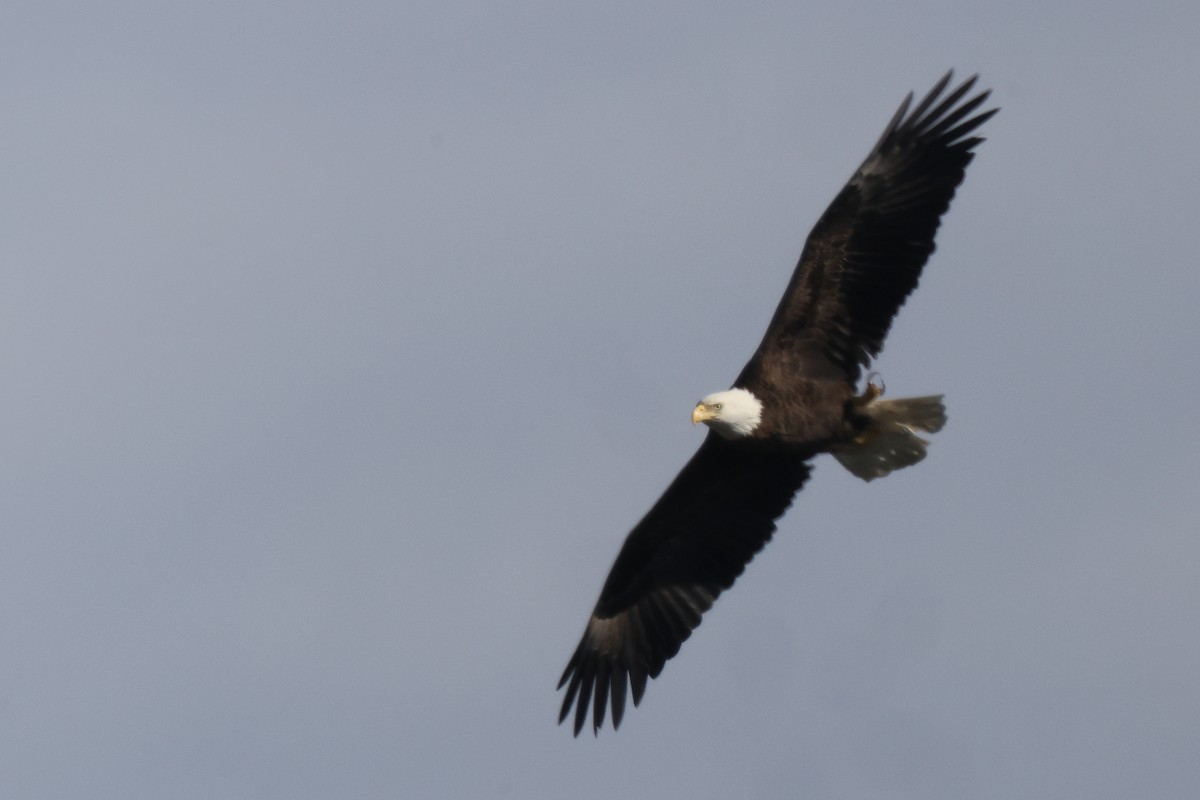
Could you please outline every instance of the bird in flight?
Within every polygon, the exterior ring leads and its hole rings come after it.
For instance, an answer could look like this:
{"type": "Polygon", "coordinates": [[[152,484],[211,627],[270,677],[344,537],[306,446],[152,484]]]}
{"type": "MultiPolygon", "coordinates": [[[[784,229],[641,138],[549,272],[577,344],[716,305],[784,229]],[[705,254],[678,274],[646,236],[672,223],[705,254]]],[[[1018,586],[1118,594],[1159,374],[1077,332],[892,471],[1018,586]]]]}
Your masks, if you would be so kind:
{"type": "Polygon", "coordinates": [[[656,503],[628,535],[612,567],[578,645],[558,684],[566,689],[558,722],[574,713],[574,735],[580,734],[591,711],[593,732],[600,730],[609,707],[614,729],[622,723],[628,690],[637,706],[650,679],[657,677],[723,590],[728,589],[776,530],[776,523],[811,473],[810,460],[828,452],[853,474],[868,481],[923,460],[928,442],[920,434],[938,432],[946,421],[941,395],[884,400],[882,384],[868,377],[861,392],[857,388],[863,370],[879,354],[896,313],[917,284],[922,269],[935,247],[934,236],[981,138],[972,134],[999,109],[977,112],[991,92],[972,93],[976,76],[946,93],[953,74],[948,72],[913,109],[911,92],[888,123],[879,141],[811,230],[791,279],[759,346],[730,389],[708,395],[693,408],[692,420],[710,428],[704,442],[656,503]]]}

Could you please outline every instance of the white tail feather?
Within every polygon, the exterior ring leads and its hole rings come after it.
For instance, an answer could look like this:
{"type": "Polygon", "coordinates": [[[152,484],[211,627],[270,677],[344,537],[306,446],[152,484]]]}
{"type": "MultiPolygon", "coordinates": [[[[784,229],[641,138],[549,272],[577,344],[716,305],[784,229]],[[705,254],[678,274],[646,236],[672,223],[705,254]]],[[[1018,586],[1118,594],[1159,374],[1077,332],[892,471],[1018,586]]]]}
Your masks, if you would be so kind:
{"type": "Polygon", "coordinates": [[[861,406],[859,410],[869,421],[867,426],[855,440],[834,450],[833,455],[848,471],[866,481],[885,476],[896,470],[917,463],[925,457],[928,441],[917,435],[918,430],[931,433],[937,432],[945,425],[946,417],[942,395],[891,400],[875,399],[861,406]]]}

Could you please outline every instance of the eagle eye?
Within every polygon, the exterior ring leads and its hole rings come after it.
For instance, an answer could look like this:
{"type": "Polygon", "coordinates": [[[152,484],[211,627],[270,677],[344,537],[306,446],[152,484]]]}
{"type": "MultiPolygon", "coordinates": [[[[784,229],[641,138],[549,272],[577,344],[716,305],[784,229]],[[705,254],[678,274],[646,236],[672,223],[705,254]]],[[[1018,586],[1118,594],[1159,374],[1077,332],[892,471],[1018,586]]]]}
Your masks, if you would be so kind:
{"type": "Polygon", "coordinates": [[[714,404],[713,405],[713,409],[719,412],[722,408],[722,403],[716,403],[714,404]]]}

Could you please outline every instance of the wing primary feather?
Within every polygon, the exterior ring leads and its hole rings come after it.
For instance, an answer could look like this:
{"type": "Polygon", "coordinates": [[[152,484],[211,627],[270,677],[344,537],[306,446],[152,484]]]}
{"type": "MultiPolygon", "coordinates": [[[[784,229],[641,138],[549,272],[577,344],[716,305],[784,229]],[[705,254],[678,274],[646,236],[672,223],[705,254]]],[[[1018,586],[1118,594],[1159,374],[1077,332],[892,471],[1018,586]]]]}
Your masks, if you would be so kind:
{"type": "Polygon", "coordinates": [[[604,721],[607,707],[609,689],[611,677],[611,662],[606,659],[600,659],[597,664],[595,682],[595,690],[593,700],[593,733],[597,734],[604,721]]]}
{"type": "MultiPolygon", "coordinates": [[[[570,673],[570,681],[560,710],[559,725],[567,718],[576,697],[582,678],[582,674],[579,668],[577,651],[576,657],[573,658],[567,668],[570,673]]],[[[560,682],[559,688],[562,689],[562,683],[560,682]]],[[[564,680],[568,677],[564,675],[564,680]]]]}
{"type": "Polygon", "coordinates": [[[624,714],[627,685],[627,670],[623,662],[617,660],[612,667],[611,691],[612,722],[614,730],[620,727],[624,714]]]}
{"type": "Polygon", "coordinates": [[[959,127],[947,132],[942,137],[945,141],[954,142],[953,147],[961,151],[969,151],[986,140],[982,137],[976,137],[964,140],[958,141],[961,137],[977,128],[997,113],[1000,109],[992,109],[962,123],[959,127]]]}
{"type": "Polygon", "coordinates": [[[912,92],[909,92],[896,111],[882,133],[873,150],[878,149],[894,132],[904,118],[914,96],[912,92]]]}
{"type": "Polygon", "coordinates": [[[964,96],[971,89],[977,77],[973,76],[954,90],[923,118],[914,127],[915,132],[921,135],[932,136],[932,130],[927,127],[936,122],[964,96]]]}
{"type": "Polygon", "coordinates": [[[557,685],[557,689],[561,690],[566,683],[576,674],[576,665],[579,654],[578,648],[566,666],[557,685]]]}
{"type": "Polygon", "coordinates": [[[926,95],[908,117],[910,126],[921,120],[925,113],[938,97],[952,79],[953,70],[949,70],[926,95]]]}
{"type": "Polygon", "coordinates": [[[630,672],[630,688],[633,701],[635,707],[639,705],[641,701],[645,691],[648,679],[648,673],[644,668],[640,667],[630,672]]]}
{"type": "Polygon", "coordinates": [[[589,655],[580,666],[581,680],[574,723],[574,736],[578,736],[583,729],[589,709],[595,676],[595,660],[593,656],[589,655]]]}
{"type": "MultiPolygon", "coordinates": [[[[973,111],[987,99],[989,92],[985,92],[973,98],[939,120],[927,133],[931,138],[938,138],[950,143],[959,138],[946,135],[947,131],[964,117],[973,111]]],[[[981,121],[971,120],[976,127],[981,121]]]]}

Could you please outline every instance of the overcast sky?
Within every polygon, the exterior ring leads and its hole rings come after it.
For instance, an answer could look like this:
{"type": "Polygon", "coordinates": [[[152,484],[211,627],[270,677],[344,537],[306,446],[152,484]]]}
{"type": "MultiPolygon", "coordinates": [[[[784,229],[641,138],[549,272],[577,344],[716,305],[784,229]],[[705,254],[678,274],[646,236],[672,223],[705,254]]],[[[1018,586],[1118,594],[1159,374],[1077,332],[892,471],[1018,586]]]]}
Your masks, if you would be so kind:
{"type": "Polygon", "coordinates": [[[1200,3],[1178,2],[871,3],[239,2],[5,4],[0,26],[0,264],[0,795],[6,798],[836,798],[1183,798],[1200,786],[1200,425],[1197,421],[1200,3]],[[729,385],[760,338],[812,223],[858,165],[907,91],[924,92],[949,67],[979,74],[1000,107],[939,235],[937,250],[877,364],[892,395],[946,392],[950,421],[921,465],[867,486],[825,457],[769,544],[616,731],[574,738],[556,723],[556,684],[623,538],[703,438],[688,422],[695,400],[729,385]]]}

